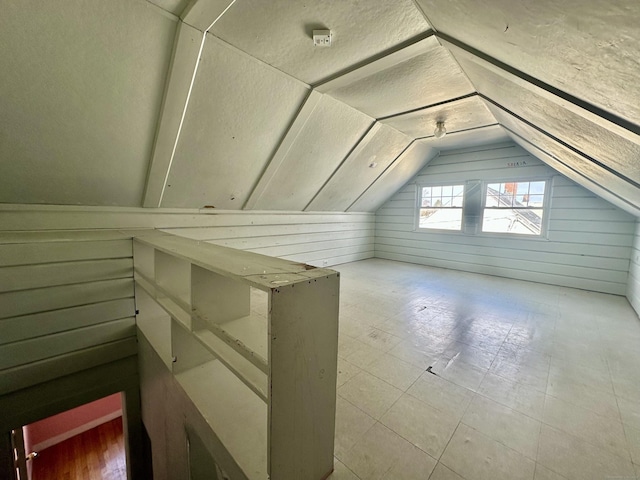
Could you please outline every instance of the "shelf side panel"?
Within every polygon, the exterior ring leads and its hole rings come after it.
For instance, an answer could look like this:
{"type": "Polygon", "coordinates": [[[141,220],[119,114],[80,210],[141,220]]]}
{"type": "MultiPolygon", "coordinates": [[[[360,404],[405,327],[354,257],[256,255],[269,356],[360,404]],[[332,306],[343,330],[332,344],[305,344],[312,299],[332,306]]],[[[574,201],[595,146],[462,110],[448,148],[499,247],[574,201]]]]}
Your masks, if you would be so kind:
{"type": "Polygon", "coordinates": [[[285,480],[301,479],[320,480],[327,477],[333,468],[333,457],[335,421],[339,293],[339,275],[336,273],[293,285],[278,287],[272,291],[270,323],[270,362],[271,384],[269,410],[269,467],[270,477],[285,480]]]}

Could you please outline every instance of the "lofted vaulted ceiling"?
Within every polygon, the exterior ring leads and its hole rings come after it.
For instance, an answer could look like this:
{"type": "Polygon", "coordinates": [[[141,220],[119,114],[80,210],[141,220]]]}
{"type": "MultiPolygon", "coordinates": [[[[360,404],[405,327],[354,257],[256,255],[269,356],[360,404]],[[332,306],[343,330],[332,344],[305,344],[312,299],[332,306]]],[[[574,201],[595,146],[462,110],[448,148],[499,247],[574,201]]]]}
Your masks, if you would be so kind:
{"type": "Polygon", "coordinates": [[[324,211],[374,211],[441,151],[510,139],[563,174],[629,212],[640,217],[640,5],[636,0],[570,0],[566,1],[458,0],[326,0],[322,2],[283,0],[69,0],[11,0],[3,3],[0,32],[0,202],[269,210],[324,211]],[[328,48],[313,47],[312,31],[331,28],[333,45],[328,48]],[[438,140],[432,135],[437,121],[445,121],[448,135],[438,140]]]}

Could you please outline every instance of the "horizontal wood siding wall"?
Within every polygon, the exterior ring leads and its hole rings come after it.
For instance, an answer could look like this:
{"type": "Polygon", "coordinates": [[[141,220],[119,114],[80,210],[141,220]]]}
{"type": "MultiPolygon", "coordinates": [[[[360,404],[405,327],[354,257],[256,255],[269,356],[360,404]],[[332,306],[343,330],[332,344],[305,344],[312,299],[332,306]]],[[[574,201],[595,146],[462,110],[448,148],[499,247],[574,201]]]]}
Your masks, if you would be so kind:
{"type": "Polygon", "coordinates": [[[637,313],[640,315],[640,219],[637,219],[636,224],[633,246],[631,253],[627,293],[627,298],[637,313]]]}
{"type": "Polygon", "coordinates": [[[328,266],[374,257],[375,214],[369,213],[344,213],[220,211],[180,209],[149,209],[94,207],[35,207],[14,205],[0,207],[0,223],[5,231],[77,229],[131,229],[156,228],[179,235],[240,249],[312,264],[318,266],[328,266]]]}
{"type": "Polygon", "coordinates": [[[87,368],[119,360],[136,354],[135,306],[133,296],[132,261],[132,239],[122,234],[105,235],[101,232],[59,233],[55,239],[31,232],[20,236],[0,233],[0,395],[21,389],[87,368]]]}
{"type": "Polygon", "coordinates": [[[626,291],[635,222],[635,218],[584,189],[556,172],[518,146],[510,143],[473,149],[467,149],[440,155],[377,211],[376,220],[375,257],[519,279],[624,295],[626,291]],[[526,179],[532,177],[553,178],[551,203],[547,239],[499,236],[483,234],[473,235],[416,231],[414,227],[417,201],[417,183],[443,184],[471,180],[491,180],[526,179]]]}

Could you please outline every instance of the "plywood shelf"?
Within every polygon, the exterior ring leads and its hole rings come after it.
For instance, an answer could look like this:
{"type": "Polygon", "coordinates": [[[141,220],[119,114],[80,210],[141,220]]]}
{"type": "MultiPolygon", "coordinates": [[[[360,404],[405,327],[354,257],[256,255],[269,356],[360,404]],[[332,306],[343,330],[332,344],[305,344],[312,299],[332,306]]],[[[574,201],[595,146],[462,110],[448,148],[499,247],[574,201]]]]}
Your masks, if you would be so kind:
{"type": "Polygon", "coordinates": [[[167,234],[147,235],[134,239],[134,260],[137,297],[146,310],[140,312],[141,328],[163,360],[224,447],[224,452],[212,452],[212,456],[230,454],[247,478],[265,480],[269,478],[321,480],[333,469],[333,449],[337,363],[338,303],[339,278],[337,272],[200,242],[167,234]]]}

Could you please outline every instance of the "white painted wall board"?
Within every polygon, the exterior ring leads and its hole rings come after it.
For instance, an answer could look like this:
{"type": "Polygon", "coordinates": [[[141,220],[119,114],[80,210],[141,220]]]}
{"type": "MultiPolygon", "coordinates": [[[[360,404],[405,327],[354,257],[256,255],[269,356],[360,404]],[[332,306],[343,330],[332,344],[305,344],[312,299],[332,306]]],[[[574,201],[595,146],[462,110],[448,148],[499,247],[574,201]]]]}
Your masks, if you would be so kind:
{"type": "Polygon", "coordinates": [[[586,179],[581,184],[600,196],[631,213],[636,213],[640,204],[640,189],[629,183],[614,173],[603,168],[559,143],[530,126],[492,105],[488,106],[502,124],[516,136],[534,144],[536,148],[542,151],[547,156],[542,156],[548,164],[563,174],[568,175],[575,181],[579,181],[579,177],[586,179]],[[567,172],[567,168],[577,173],[572,174],[567,172]],[[564,169],[558,164],[564,165],[564,169]]]}
{"type": "Polygon", "coordinates": [[[327,90],[328,94],[375,118],[379,118],[431,105],[469,94],[476,90],[446,48],[437,44],[426,52],[353,83],[337,89],[327,90]]]}
{"type": "Polygon", "coordinates": [[[271,384],[269,418],[270,434],[269,438],[271,478],[326,478],[333,470],[333,453],[337,364],[339,288],[339,273],[333,274],[304,283],[280,287],[273,291],[270,306],[271,345],[269,357],[271,384]],[[290,348],[302,343],[305,348],[290,348]]]}
{"type": "Polygon", "coordinates": [[[45,359],[78,350],[135,336],[135,317],[126,318],[43,336],[6,344],[0,346],[0,369],[9,368],[45,359]]]}
{"type": "Polygon", "coordinates": [[[450,180],[464,181],[469,179],[500,180],[525,178],[533,174],[557,178],[563,195],[557,199],[552,195],[549,213],[549,240],[481,235],[471,235],[414,231],[416,202],[414,184],[407,185],[378,211],[376,226],[376,257],[490,274],[619,294],[623,294],[626,288],[625,272],[628,268],[634,218],[565,178],[557,177],[557,173],[513,143],[478,148],[475,154],[472,148],[444,153],[432,161],[412,181],[435,183],[450,180]],[[507,165],[527,157],[526,165],[515,168],[507,165]],[[567,210],[580,213],[567,219],[567,210]],[[616,210],[615,218],[610,220],[606,214],[616,210]],[[596,212],[597,220],[591,222],[591,212],[596,212]],[[562,215],[556,219],[556,204],[562,215]]]}
{"type": "Polygon", "coordinates": [[[190,0],[148,0],[164,10],[173,14],[179,16],[184,9],[188,4],[190,0]]]}
{"type": "Polygon", "coordinates": [[[203,38],[203,33],[189,25],[179,22],[173,48],[173,52],[166,85],[151,159],[145,185],[143,203],[143,207],[159,207],[166,187],[167,179],[180,133],[199,59],[203,38]]]}
{"type": "Polygon", "coordinates": [[[635,181],[640,183],[640,168],[637,164],[637,159],[640,155],[640,136],[627,131],[625,138],[608,129],[608,123],[602,119],[598,124],[569,110],[559,103],[553,102],[531,91],[516,84],[508,74],[495,73],[472,59],[460,56],[458,59],[480,93],[496,101],[505,108],[580,151],[635,181]]]}
{"type": "Polygon", "coordinates": [[[13,317],[51,310],[66,308],[84,304],[133,297],[133,278],[125,279],[107,280],[82,284],[67,285],[26,290],[0,293],[0,315],[4,318],[13,317]]]}
{"type": "Polygon", "coordinates": [[[410,0],[355,2],[345,2],[334,0],[321,3],[298,3],[285,0],[274,0],[267,2],[256,0],[238,1],[212,29],[212,33],[253,56],[309,84],[316,83],[369,58],[381,53],[430,29],[429,25],[410,0]],[[313,45],[312,30],[326,28],[332,30],[332,44],[330,48],[318,48],[313,45]]]}
{"type": "Polygon", "coordinates": [[[575,2],[558,2],[547,0],[536,3],[535,8],[528,4],[499,0],[487,5],[470,0],[454,0],[444,8],[435,0],[417,0],[437,30],[447,34],[503,62],[551,85],[625,118],[636,124],[640,124],[640,86],[634,80],[639,69],[640,47],[637,41],[637,25],[640,20],[640,13],[634,0],[575,2]]]}
{"type": "Polygon", "coordinates": [[[9,292],[13,291],[71,284],[78,284],[103,280],[115,279],[131,277],[133,263],[131,258],[123,259],[89,260],[31,265],[25,265],[6,267],[0,267],[0,284],[3,292],[9,292]]]}
{"type": "Polygon", "coordinates": [[[349,211],[358,212],[374,211],[387,200],[429,162],[438,152],[421,140],[413,143],[404,151],[400,157],[396,159],[364,193],[349,207],[349,211]]]}
{"type": "Polygon", "coordinates": [[[131,240],[111,240],[91,242],[77,242],[73,241],[48,243],[43,242],[19,244],[4,244],[0,243],[0,267],[20,265],[29,265],[53,262],[63,262],[98,259],[112,259],[128,257],[132,256],[131,240]]]}
{"type": "Polygon", "coordinates": [[[68,308],[9,318],[0,319],[0,344],[20,341],[36,336],[42,336],[110,321],[132,316],[136,313],[133,298],[120,299],[68,308]]]}
{"type": "Polygon", "coordinates": [[[291,78],[250,57],[210,35],[207,35],[192,93],[161,206],[178,207],[202,207],[210,204],[217,208],[240,209],[244,204],[307,94],[307,87],[291,78]]]}
{"type": "Polygon", "coordinates": [[[634,234],[633,248],[630,257],[629,275],[626,295],[630,303],[638,314],[640,315],[640,218],[636,218],[636,228],[634,234]]]}
{"type": "Polygon", "coordinates": [[[398,157],[408,146],[412,142],[409,137],[386,125],[376,123],[375,127],[371,129],[365,137],[349,155],[339,168],[310,203],[305,210],[318,211],[345,211],[398,157]],[[375,162],[374,168],[369,167],[375,162]]]}
{"type": "Polygon", "coordinates": [[[243,208],[250,210],[254,208],[258,200],[270,184],[285,160],[295,142],[318,105],[323,96],[315,90],[311,90],[308,95],[287,132],[260,178],[243,208]]]}
{"type": "Polygon", "coordinates": [[[444,121],[447,133],[451,133],[496,124],[496,120],[479,96],[475,95],[447,103],[384,119],[382,122],[395,128],[413,138],[433,137],[437,121],[444,121]]]}
{"type": "Polygon", "coordinates": [[[374,122],[371,118],[352,108],[325,95],[320,100],[296,138],[270,182],[256,202],[254,209],[271,210],[303,210],[331,176],[348,154],[360,141],[374,122]]]}
{"type": "Polygon", "coordinates": [[[3,140],[0,145],[3,173],[0,179],[0,202],[139,206],[154,138],[157,119],[177,21],[146,2],[123,0],[104,2],[97,0],[56,3],[32,0],[6,4],[0,23],[0,63],[5,66],[0,73],[3,94],[0,100],[0,119],[3,140]]]}
{"type": "Polygon", "coordinates": [[[70,375],[74,373],[101,365],[107,362],[115,361],[123,358],[135,356],[137,352],[137,343],[135,337],[129,337],[123,340],[95,346],[39,361],[4,370],[0,376],[0,395],[6,394],[70,375]]]}
{"type": "MultiPolygon", "coordinates": [[[[191,306],[191,292],[190,288],[191,282],[191,266],[189,262],[183,259],[164,252],[156,250],[154,255],[155,263],[154,269],[155,273],[155,283],[175,298],[187,306],[191,306]]],[[[153,281],[154,279],[148,279],[153,281]]]]}

